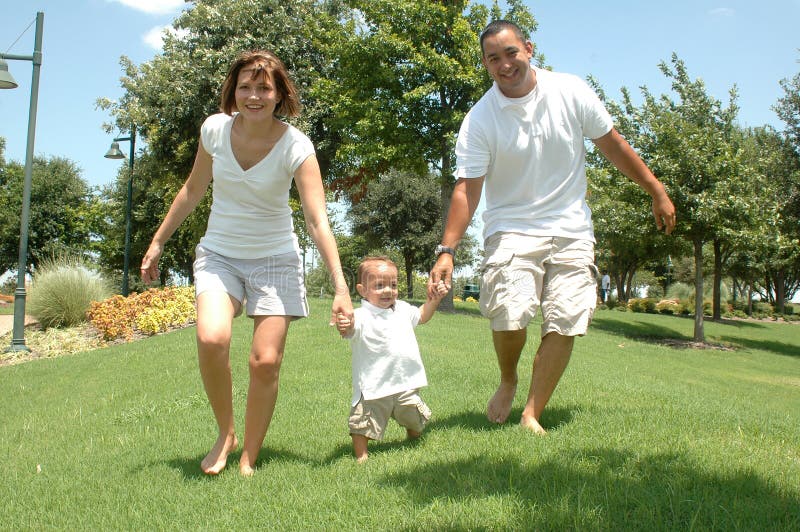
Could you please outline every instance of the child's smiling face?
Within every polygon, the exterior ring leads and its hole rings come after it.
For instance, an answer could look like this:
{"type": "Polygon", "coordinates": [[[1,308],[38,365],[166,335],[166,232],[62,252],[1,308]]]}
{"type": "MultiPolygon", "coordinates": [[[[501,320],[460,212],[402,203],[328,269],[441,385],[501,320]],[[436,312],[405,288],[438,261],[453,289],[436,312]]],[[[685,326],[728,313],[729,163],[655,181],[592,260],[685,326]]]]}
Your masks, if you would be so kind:
{"type": "Polygon", "coordinates": [[[397,284],[398,274],[396,267],[386,263],[376,261],[374,264],[369,266],[362,274],[362,281],[356,287],[360,295],[371,304],[377,307],[384,309],[392,308],[396,301],[398,294],[397,284]]]}

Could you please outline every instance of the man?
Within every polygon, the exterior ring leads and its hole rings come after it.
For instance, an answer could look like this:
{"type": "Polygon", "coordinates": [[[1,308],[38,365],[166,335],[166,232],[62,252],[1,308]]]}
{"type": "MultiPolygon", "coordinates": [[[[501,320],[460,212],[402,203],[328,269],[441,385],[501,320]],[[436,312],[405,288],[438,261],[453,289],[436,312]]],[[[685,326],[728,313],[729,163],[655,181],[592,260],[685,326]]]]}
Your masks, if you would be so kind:
{"type": "Polygon", "coordinates": [[[503,423],[508,418],[517,387],[517,366],[526,338],[526,327],[540,307],[543,316],[542,339],[535,357],[529,393],[520,424],[538,434],[547,433],[538,421],[568,363],[576,335],[585,335],[596,304],[596,268],[594,264],[594,238],[590,212],[585,200],[586,188],[584,137],[589,139],[620,171],[642,187],[653,199],[652,208],[657,227],[671,233],[675,226],[675,209],[663,186],[613,127],[612,119],[594,92],[580,78],[532,67],[533,46],[517,25],[506,21],[494,21],[481,33],[482,63],[495,82],[464,118],[456,146],[456,183],[438,256],[429,280],[429,291],[441,280],[450,286],[453,268],[453,252],[467,228],[486,185],[486,210],[484,214],[485,255],[480,300],[482,314],[489,318],[500,371],[500,385],[488,403],[487,416],[492,422],[503,423]]]}
{"type": "Polygon", "coordinates": [[[601,291],[600,289],[602,303],[606,303],[609,295],[610,295],[611,284],[611,280],[610,276],[607,271],[603,271],[603,274],[601,280],[601,291]]]}

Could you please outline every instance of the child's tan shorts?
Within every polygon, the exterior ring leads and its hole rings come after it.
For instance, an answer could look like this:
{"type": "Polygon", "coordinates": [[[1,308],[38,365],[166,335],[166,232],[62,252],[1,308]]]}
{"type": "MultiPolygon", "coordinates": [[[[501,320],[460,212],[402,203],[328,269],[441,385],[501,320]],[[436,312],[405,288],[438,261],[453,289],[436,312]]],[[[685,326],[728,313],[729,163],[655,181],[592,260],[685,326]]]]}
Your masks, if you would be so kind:
{"type": "Polygon", "coordinates": [[[431,411],[418,394],[418,390],[412,390],[381,398],[370,400],[361,399],[356,405],[351,408],[349,423],[350,434],[362,435],[373,440],[381,440],[389,419],[393,418],[402,426],[417,433],[421,433],[431,416],[431,411]]]}

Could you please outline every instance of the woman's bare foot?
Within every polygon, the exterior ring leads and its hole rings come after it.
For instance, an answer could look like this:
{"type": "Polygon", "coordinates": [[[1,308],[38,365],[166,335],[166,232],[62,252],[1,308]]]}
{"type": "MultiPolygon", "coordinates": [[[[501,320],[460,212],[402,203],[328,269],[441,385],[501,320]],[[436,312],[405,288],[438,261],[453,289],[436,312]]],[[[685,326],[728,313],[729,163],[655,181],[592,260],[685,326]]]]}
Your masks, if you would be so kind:
{"type": "Polygon", "coordinates": [[[220,435],[214,446],[211,450],[201,462],[201,468],[204,473],[210,475],[217,475],[226,467],[228,454],[237,448],[238,442],[235,434],[229,434],[225,435],[220,435]]]}
{"type": "Polygon", "coordinates": [[[251,460],[248,452],[245,448],[242,453],[239,464],[240,473],[242,476],[249,477],[254,475],[256,469],[255,465],[256,459],[251,460]]]}
{"type": "Polygon", "coordinates": [[[488,403],[487,408],[487,417],[491,422],[498,423],[504,423],[510,415],[513,401],[516,391],[516,384],[510,384],[501,382],[497,390],[488,403]]]}
{"type": "Polygon", "coordinates": [[[255,473],[255,469],[248,464],[243,462],[240,462],[240,474],[245,477],[250,477],[254,475],[255,473]]]}
{"type": "Polygon", "coordinates": [[[546,435],[547,431],[542,427],[536,419],[531,416],[527,416],[523,414],[522,419],[521,417],[520,425],[527,430],[539,435],[546,435]]]}
{"type": "Polygon", "coordinates": [[[368,458],[368,454],[364,454],[364,455],[356,457],[356,460],[358,464],[363,464],[367,462],[368,458]]]}
{"type": "Polygon", "coordinates": [[[410,429],[407,429],[407,437],[409,440],[413,440],[417,439],[421,436],[421,432],[417,432],[410,429]]]}

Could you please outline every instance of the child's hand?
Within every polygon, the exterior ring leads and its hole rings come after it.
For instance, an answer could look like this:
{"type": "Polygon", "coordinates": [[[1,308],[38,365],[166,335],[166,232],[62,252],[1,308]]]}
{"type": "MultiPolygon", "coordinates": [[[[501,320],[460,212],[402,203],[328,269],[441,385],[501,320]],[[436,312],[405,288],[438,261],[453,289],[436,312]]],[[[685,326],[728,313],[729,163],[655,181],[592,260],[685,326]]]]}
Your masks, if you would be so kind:
{"type": "Polygon", "coordinates": [[[448,293],[449,289],[443,280],[441,280],[434,285],[432,292],[432,299],[437,300],[441,299],[448,293]]]}
{"type": "Polygon", "coordinates": [[[337,329],[342,336],[344,336],[352,330],[353,326],[353,322],[343,313],[337,314],[336,325],[337,329]]]}

